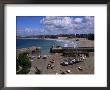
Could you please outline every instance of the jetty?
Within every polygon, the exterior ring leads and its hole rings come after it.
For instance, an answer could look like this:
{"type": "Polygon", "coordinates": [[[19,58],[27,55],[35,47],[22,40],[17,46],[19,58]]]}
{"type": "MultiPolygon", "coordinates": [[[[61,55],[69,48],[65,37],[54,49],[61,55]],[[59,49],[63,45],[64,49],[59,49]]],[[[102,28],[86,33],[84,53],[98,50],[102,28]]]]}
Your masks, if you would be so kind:
{"type": "Polygon", "coordinates": [[[62,53],[63,52],[63,48],[60,46],[52,46],[50,49],[50,53],[62,53]]]}

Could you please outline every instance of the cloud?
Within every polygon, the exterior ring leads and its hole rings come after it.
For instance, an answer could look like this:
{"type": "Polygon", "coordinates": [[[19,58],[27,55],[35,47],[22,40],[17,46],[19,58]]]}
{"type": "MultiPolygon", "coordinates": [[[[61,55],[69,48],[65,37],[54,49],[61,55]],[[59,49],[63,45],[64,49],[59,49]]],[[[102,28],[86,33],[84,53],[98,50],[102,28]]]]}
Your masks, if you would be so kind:
{"type": "Polygon", "coordinates": [[[66,32],[67,30],[72,29],[72,19],[70,17],[66,17],[54,16],[55,17],[51,16],[47,16],[49,17],[46,17],[41,20],[41,24],[43,24],[45,28],[45,30],[48,30],[51,34],[53,31],[53,34],[57,34],[59,32],[60,33],[64,33],[62,31],[66,32]]]}
{"type": "Polygon", "coordinates": [[[40,29],[36,28],[36,29],[29,28],[25,28],[23,29],[17,29],[17,35],[20,36],[26,36],[35,35],[39,35],[46,32],[44,29],[40,29]]]}
{"type": "Polygon", "coordinates": [[[51,34],[58,34],[65,33],[63,34],[72,33],[77,33],[75,32],[84,33],[93,33],[94,31],[94,17],[92,16],[78,17],[74,17],[60,16],[48,16],[46,17],[45,17],[40,21],[42,25],[43,24],[46,31],[51,34]]]}
{"type": "Polygon", "coordinates": [[[81,18],[76,18],[73,20],[77,23],[81,23],[83,19],[81,18]]]}
{"type": "Polygon", "coordinates": [[[24,36],[33,35],[50,34],[68,34],[83,33],[94,33],[94,16],[88,16],[78,17],[78,16],[76,17],[72,16],[74,17],[64,16],[45,16],[47,17],[43,17],[39,22],[42,26],[42,28],[37,28],[39,27],[34,28],[30,27],[21,28],[17,29],[17,33],[18,37],[20,35],[24,36]]]}
{"type": "Polygon", "coordinates": [[[25,28],[24,32],[28,33],[32,33],[32,29],[30,28],[25,28]]]}
{"type": "Polygon", "coordinates": [[[55,16],[57,17],[53,16],[55,17],[51,16],[50,16],[43,18],[41,21],[41,23],[47,26],[57,28],[62,28],[70,26],[71,22],[72,22],[70,17],[61,17],[55,16]]]}

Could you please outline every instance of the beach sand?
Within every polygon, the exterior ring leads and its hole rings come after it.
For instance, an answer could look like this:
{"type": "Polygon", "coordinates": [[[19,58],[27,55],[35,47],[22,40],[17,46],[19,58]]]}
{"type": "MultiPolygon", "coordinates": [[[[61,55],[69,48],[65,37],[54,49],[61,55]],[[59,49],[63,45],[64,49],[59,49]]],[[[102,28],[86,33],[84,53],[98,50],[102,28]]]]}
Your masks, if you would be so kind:
{"type": "Polygon", "coordinates": [[[37,56],[34,60],[33,58],[32,65],[31,69],[30,74],[34,74],[35,73],[35,69],[36,67],[40,69],[42,74],[54,74],[55,76],[56,73],[61,74],[61,72],[67,72],[65,71],[70,70],[70,73],[68,74],[94,74],[94,53],[92,52],[89,54],[90,56],[86,58],[87,59],[82,62],[77,63],[72,65],[64,66],[60,65],[60,62],[64,61],[62,60],[68,57],[65,57],[60,54],[54,54],[48,55],[47,59],[44,59],[40,58],[42,59],[37,59],[37,56]],[[47,69],[47,65],[49,64],[54,65],[54,68],[52,69],[47,69]],[[78,67],[82,67],[83,70],[82,71],[78,69],[78,67]],[[52,60],[56,61],[53,63],[49,62],[52,60]]]}
{"type": "Polygon", "coordinates": [[[79,41],[77,42],[81,42],[79,44],[79,46],[90,47],[94,47],[94,40],[89,40],[85,38],[71,38],[73,39],[68,39],[74,41],[78,39],[79,41]]]}

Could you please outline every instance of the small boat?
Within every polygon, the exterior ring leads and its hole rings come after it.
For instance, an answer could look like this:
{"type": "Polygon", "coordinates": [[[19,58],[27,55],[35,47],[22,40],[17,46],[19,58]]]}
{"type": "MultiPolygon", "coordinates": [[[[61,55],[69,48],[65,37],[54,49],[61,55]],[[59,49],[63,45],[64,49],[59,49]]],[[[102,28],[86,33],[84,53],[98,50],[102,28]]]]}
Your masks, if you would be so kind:
{"type": "Polygon", "coordinates": [[[69,63],[67,62],[61,62],[60,65],[65,66],[69,65],[69,63]]]}
{"type": "Polygon", "coordinates": [[[46,59],[47,57],[47,55],[45,55],[44,54],[43,59],[46,59]]]}
{"type": "Polygon", "coordinates": [[[78,67],[78,70],[82,71],[83,70],[82,67],[78,67]]]}
{"type": "Polygon", "coordinates": [[[40,59],[42,57],[40,55],[36,58],[40,59]]]}

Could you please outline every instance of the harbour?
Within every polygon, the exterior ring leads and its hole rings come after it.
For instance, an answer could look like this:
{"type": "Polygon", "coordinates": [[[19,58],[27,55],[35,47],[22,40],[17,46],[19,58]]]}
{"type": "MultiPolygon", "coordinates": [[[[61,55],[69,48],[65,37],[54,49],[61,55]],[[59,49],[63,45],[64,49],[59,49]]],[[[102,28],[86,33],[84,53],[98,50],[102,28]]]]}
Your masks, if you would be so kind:
{"type": "Polygon", "coordinates": [[[38,72],[39,71],[40,71],[39,73],[42,74],[59,74],[57,75],[62,74],[94,74],[94,47],[73,47],[74,45],[70,47],[64,44],[62,45],[64,46],[58,46],[60,45],[55,46],[55,44],[51,46],[48,49],[47,55],[46,53],[41,54],[42,50],[42,47],[38,46],[33,46],[22,48],[17,49],[17,56],[19,56],[19,54],[26,53],[29,58],[29,59],[31,62],[31,68],[29,69],[29,73],[27,74],[38,74],[38,72]]]}

